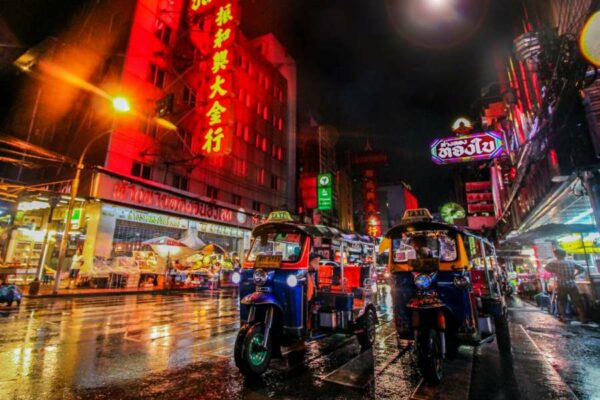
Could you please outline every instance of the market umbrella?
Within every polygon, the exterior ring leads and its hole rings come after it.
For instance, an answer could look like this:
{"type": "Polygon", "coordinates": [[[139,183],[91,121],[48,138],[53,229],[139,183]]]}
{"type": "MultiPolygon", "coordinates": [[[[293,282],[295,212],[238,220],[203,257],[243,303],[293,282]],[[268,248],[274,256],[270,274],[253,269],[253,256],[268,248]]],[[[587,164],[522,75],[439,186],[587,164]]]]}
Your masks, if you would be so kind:
{"type": "Polygon", "coordinates": [[[203,254],[207,254],[218,253],[226,255],[228,251],[221,246],[217,244],[212,243],[206,246],[201,250],[203,254]]]}
{"type": "Polygon", "coordinates": [[[197,229],[189,228],[180,240],[180,242],[186,245],[193,250],[198,250],[206,246],[206,243],[201,240],[198,236],[197,229]]]}
{"type": "Polygon", "coordinates": [[[181,241],[170,237],[164,236],[154,238],[143,242],[142,244],[150,246],[154,252],[158,254],[161,258],[180,257],[185,257],[193,253],[193,250],[181,241]]]}

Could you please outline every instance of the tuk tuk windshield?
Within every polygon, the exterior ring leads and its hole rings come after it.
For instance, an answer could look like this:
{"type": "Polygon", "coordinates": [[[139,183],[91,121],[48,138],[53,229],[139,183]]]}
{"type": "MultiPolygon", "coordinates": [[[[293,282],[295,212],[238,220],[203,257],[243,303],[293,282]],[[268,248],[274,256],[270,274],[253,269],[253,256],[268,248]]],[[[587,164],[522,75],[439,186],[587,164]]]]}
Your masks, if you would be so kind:
{"type": "Polygon", "coordinates": [[[281,262],[296,262],[299,260],[303,243],[303,234],[296,232],[272,232],[268,233],[264,233],[259,236],[255,237],[250,250],[248,253],[247,260],[251,262],[255,261],[257,256],[261,255],[270,256],[277,256],[281,257],[281,262]]]}
{"type": "Polygon", "coordinates": [[[394,263],[408,263],[413,260],[429,260],[434,259],[440,262],[454,262],[458,258],[456,239],[449,231],[430,231],[408,232],[402,234],[402,237],[393,239],[392,243],[393,259],[394,263]]]}

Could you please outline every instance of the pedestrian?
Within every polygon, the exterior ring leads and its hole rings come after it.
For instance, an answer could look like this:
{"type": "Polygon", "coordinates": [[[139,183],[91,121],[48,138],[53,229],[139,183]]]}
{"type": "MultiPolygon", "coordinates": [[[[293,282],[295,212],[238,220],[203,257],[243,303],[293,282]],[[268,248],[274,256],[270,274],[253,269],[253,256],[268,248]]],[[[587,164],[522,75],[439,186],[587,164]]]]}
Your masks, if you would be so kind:
{"type": "Polygon", "coordinates": [[[584,268],[572,260],[565,260],[566,253],[563,249],[555,248],[554,250],[555,260],[549,262],[546,266],[546,270],[555,274],[556,280],[556,285],[559,315],[559,319],[564,322],[566,319],[566,314],[565,312],[567,299],[570,298],[572,306],[578,312],[581,323],[585,324],[587,321],[582,302],[575,280],[578,276],[584,272],[584,268]]]}

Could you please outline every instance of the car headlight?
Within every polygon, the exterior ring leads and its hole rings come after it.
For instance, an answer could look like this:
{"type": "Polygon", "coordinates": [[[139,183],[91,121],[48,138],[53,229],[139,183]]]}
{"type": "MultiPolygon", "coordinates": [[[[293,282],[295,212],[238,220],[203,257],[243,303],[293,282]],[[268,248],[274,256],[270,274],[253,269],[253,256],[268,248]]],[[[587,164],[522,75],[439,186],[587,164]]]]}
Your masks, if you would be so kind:
{"type": "Polygon", "coordinates": [[[234,272],[232,275],[231,279],[234,284],[239,284],[241,280],[241,274],[238,272],[234,272]]]}
{"type": "Polygon", "coordinates": [[[266,272],[265,271],[261,269],[257,269],[254,273],[253,278],[255,284],[259,286],[260,286],[264,285],[267,281],[268,276],[266,272]]]}
{"type": "Polygon", "coordinates": [[[287,285],[292,288],[297,286],[298,282],[296,275],[289,275],[286,280],[287,285]]]}
{"type": "Polygon", "coordinates": [[[453,279],[453,281],[454,285],[458,288],[465,288],[469,285],[469,281],[466,277],[462,276],[458,276],[453,279]]]}
{"type": "Polygon", "coordinates": [[[417,288],[421,290],[424,290],[429,289],[432,283],[432,279],[429,275],[425,274],[417,274],[414,278],[414,283],[417,288]]]}

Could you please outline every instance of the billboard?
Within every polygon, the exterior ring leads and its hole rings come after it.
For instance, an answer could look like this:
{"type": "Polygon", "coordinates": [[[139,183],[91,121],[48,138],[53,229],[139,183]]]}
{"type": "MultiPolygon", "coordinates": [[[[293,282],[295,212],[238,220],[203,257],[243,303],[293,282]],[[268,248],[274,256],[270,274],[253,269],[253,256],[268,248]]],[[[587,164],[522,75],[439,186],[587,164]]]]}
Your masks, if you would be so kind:
{"type": "Polygon", "coordinates": [[[468,136],[450,137],[434,140],[430,147],[432,160],[439,165],[454,163],[487,160],[495,158],[503,154],[503,144],[501,134],[491,131],[489,132],[476,133],[468,136]]]}

